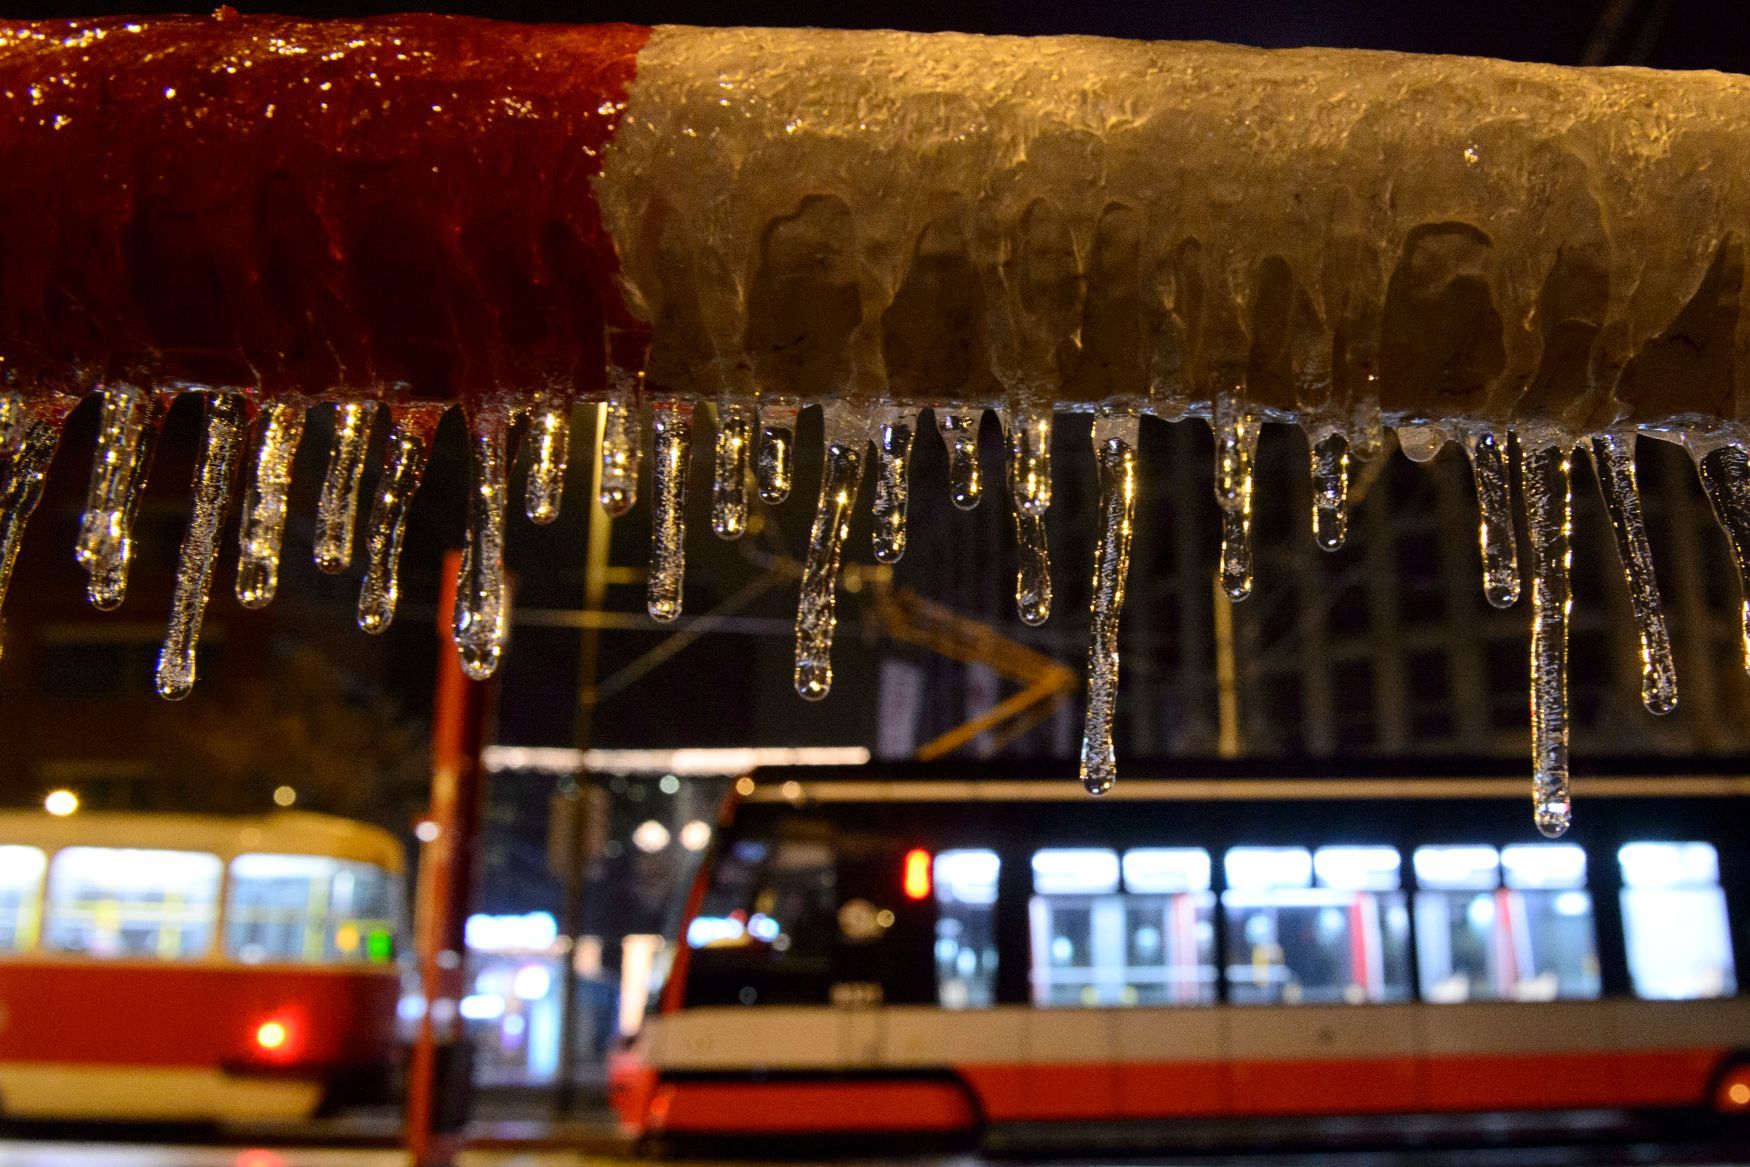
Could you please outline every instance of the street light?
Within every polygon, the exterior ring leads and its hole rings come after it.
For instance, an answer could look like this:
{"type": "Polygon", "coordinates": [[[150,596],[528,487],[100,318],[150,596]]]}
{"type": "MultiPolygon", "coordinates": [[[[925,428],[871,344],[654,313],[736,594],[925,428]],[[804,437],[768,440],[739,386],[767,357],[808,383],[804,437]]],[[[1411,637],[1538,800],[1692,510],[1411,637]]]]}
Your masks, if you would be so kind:
{"type": "Polygon", "coordinates": [[[670,832],[658,821],[651,819],[644,822],[634,829],[631,840],[638,849],[646,853],[656,853],[666,847],[670,841],[670,832]]]}
{"type": "Polygon", "coordinates": [[[67,789],[58,789],[48,794],[44,801],[44,807],[47,812],[57,817],[70,816],[79,809],[80,801],[76,793],[67,789]]]}

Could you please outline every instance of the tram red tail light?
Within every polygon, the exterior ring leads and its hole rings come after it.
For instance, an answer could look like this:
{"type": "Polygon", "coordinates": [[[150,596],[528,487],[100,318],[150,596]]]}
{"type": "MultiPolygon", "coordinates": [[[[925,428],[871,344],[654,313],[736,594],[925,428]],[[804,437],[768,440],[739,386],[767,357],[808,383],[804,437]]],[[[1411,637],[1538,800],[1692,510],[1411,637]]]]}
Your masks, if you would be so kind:
{"type": "Polygon", "coordinates": [[[276,1054],[286,1051],[291,1044],[292,1034],[288,1024],[279,1020],[268,1020],[259,1025],[254,1036],[257,1047],[268,1054],[276,1054]]]}
{"type": "Polygon", "coordinates": [[[903,891],[909,900],[924,900],[932,894],[932,857],[928,851],[921,849],[913,849],[905,855],[903,867],[903,891]]]}

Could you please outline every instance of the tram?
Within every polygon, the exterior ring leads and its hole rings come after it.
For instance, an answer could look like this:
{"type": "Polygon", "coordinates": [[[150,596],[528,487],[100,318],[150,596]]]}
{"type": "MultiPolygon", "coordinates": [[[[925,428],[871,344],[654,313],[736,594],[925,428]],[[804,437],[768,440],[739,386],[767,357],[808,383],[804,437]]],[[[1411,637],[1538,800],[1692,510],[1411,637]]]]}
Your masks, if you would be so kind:
{"type": "Polygon", "coordinates": [[[401,982],[395,954],[403,908],[403,847],[386,831],[349,820],[297,811],[247,817],[88,812],[57,818],[40,812],[0,812],[0,1118],[33,1120],[212,1121],[293,1119],[312,1115],[325,1105],[383,1095],[399,1058],[395,1019],[401,982]]]}
{"type": "Polygon", "coordinates": [[[862,1132],[975,1138],[1014,1124],[1140,1125],[1422,1114],[1442,1123],[1475,1113],[1576,1111],[1750,1113],[1750,1005],[1737,972],[1750,955],[1750,777],[1647,765],[1576,777],[1577,824],[1561,841],[1543,840],[1532,826],[1525,778],[1494,763],[1358,773],[1331,765],[1260,779],[1231,764],[1177,763],[1171,772],[1134,767],[1106,799],[1092,800],[1061,770],[980,764],[759,772],[740,781],[690,899],[660,1003],[614,1062],[610,1089],[625,1128],[645,1138],[862,1132]]]}

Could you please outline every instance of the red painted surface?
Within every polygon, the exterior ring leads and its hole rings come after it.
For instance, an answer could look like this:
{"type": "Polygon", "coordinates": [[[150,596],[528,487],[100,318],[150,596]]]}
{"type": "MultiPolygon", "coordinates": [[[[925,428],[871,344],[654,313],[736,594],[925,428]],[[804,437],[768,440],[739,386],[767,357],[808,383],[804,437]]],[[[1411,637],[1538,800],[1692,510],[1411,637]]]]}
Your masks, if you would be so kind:
{"type": "Polygon", "coordinates": [[[393,970],[182,965],[162,962],[9,959],[0,962],[0,1061],[122,1066],[211,1067],[280,1071],[392,1064],[398,1055],[395,1028],[400,982],[393,970]],[[278,1050],[263,1050],[255,1038],[262,1024],[275,1020],[286,1027],[286,1040],[278,1050]]]}
{"type": "Polygon", "coordinates": [[[649,29],[627,25],[533,26],[421,14],[322,23],[221,10],[214,15],[0,23],[0,358],[26,392],[82,391],[105,381],[211,384],[280,393],[406,387],[415,397],[447,401],[539,387],[598,389],[609,344],[635,360],[644,328],[626,312],[614,282],[618,259],[603,230],[591,183],[614,132],[649,29]]]}
{"type": "Polygon", "coordinates": [[[992,1122],[1021,1121],[1029,1117],[1027,1090],[1030,1068],[1016,1064],[979,1064],[956,1068],[977,1099],[986,1118],[992,1122]]]}
{"type": "Polygon", "coordinates": [[[985,1064],[954,1068],[967,1089],[945,1082],[782,1081],[664,1082],[659,1073],[626,1056],[615,1066],[614,1102],[628,1129],[750,1134],[817,1131],[971,1130],[981,1114],[989,1122],[1086,1121],[1108,1118],[1154,1119],[1587,1108],[1648,1108],[1718,1104],[1708,1091],[1725,1048],[1700,1048],[1674,1051],[1491,1055],[1458,1057],[1105,1064],[985,1064]]]}
{"type": "Polygon", "coordinates": [[[1188,1117],[1231,1113],[1233,1097],[1233,1077],[1226,1064],[1207,1062],[1182,1062],[1178,1063],[1149,1063],[1126,1066],[1120,1078],[1119,1102],[1121,1116],[1131,1118],[1188,1117]]]}
{"type": "Polygon", "coordinates": [[[1721,1047],[1670,1051],[1622,1052],[1571,1052],[1516,1056],[1487,1056],[1429,1059],[1427,1068],[1430,1109],[1453,1110],[1523,1107],[1649,1107],[1705,1104],[1707,1083],[1727,1051],[1721,1047]]]}
{"type": "Polygon", "coordinates": [[[659,1076],[656,1070],[647,1066],[635,1055],[625,1051],[615,1051],[608,1055],[608,1074],[607,1095],[623,1129],[635,1134],[644,1129],[650,1106],[658,1087],[659,1076]]]}
{"type": "Polygon", "coordinates": [[[1117,1111],[1118,1085],[1125,1068],[1113,1063],[1053,1063],[1045,1061],[1027,1066],[1025,1104],[1027,1117],[1043,1120],[1092,1120],[1114,1117],[1117,1111]]]}
{"type": "Polygon", "coordinates": [[[779,1134],[850,1131],[889,1132],[957,1132],[973,1130],[978,1118],[963,1088],[948,1082],[916,1081],[784,1082],[668,1082],[657,1087],[648,1110],[651,1129],[675,1133],[714,1133],[779,1134]]]}
{"type": "Polygon", "coordinates": [[[438,608],[438,672],[433,709],[432,752],[433,766],[427,822],[436,828],[435,836],[422,844],[415,900],[415,940],[421,996],[424,1003],[409,1059],[405,1143],[418,1167],[448,1167],[460,1149],[471,1089],[468,1060],[460,1054],[469,1038],[458,1007],[466,992],[466,922],[474,901],[478,879],[479,833],[487,780],[482,760],[495,691],[494,682],[469,679],[457,654],[448,650],[448,614],[454,610],[463,553],[447,552],[438,608]]]}
{"type": "MultiPolygon", "coordinates": [[[[1398,1112],[1437,1108],[1421,1089],[1420,1060],[1409,1058],[1373,1058],[1349,1060],[1251,1060],[1232,1064],[1232,1112],[1236,1114],[1289,1115],[1398,1112]]],[[[1522,1099],[1518,1105],[1535,1105],[1535,1094],[1522,1099]]]]}

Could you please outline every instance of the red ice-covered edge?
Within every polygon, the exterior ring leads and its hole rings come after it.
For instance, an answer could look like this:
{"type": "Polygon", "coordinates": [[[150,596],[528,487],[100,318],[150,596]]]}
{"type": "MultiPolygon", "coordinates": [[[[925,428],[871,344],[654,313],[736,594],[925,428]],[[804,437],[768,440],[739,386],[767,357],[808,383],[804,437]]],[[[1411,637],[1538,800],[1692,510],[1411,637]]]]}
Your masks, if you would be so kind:
{"type": "Polygon", "coordinates": [[[592,185],[621,116],[649,28],[628,25],[536,26],[421,14],[321,23],[221,9],[211,16],[0,23],[0,363],[5,389],[39,401],[104,385],[229,387],[271,399],[333,393],[442,401],[599,391],[611,349],[626,368],[640,368],[646,328],[626,310],[616,283],[617,255],[603,229],[592,185]]]}

